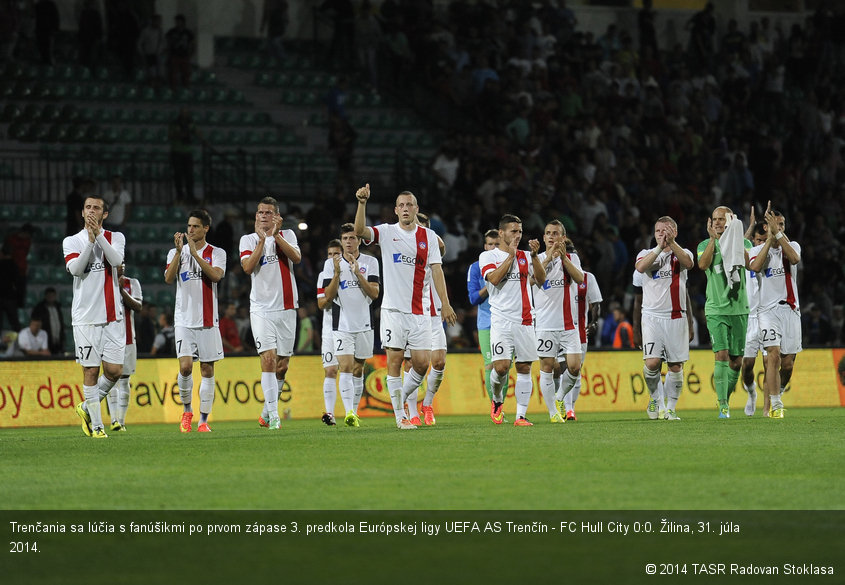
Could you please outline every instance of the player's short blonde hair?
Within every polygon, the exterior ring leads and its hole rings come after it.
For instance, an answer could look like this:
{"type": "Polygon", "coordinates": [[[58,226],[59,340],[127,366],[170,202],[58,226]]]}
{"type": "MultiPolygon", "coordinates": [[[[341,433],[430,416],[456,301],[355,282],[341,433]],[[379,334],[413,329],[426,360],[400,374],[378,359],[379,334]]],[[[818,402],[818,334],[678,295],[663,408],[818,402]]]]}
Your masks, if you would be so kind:
{"type": "Polygon", "coordinates": [[[398,204],[398,198],[402,196],[409,196],[412,198],[414,205],[418,206],[418,202],[416,196],[410,191],[405,190],[401,192],[397,195],[396,204],[398,204]]]}
{"type": "Polygon", "coordinates": [[[657,219],[655,223],[667,223],[671,225],[677,230],[677,224],[675,220],[669,216],[662,216],[657,219]]]}

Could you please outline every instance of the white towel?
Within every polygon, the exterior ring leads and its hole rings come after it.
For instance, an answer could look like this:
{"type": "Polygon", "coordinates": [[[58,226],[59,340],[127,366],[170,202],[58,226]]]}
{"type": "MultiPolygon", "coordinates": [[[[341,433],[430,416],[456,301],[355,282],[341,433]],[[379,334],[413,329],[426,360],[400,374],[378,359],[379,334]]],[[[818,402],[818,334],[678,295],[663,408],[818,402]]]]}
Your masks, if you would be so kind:
{"type": "Polygon", "coordinates": [[[719,240],[723,264],[728,284],[732,289],[738,287],[744,275],[743,270],[745,267],[745,255],[743,223],[732,214],[727,214],[726,220],[726,228],[719,240]]]}

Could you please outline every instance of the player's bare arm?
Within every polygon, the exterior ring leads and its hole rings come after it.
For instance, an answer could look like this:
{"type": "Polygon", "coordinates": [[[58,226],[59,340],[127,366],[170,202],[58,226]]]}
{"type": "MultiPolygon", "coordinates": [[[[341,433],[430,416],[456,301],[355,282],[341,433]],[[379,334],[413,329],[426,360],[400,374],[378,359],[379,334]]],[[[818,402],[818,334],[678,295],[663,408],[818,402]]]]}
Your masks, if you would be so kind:
{"type": "Polygon", "coordinates": [[[176,251],[176,253],[170,263],[167,267],[165,273],[165,282],[168,284],[174,284],[181,262],[181,255],[185,234],[177,231],[174,235],[174,244],[176,251]]]}
{"type": "Polygon", "coordinates": [[[130,295],[124,288],[124,286],[128,279],[122,276],[119,279],[120,292],[124,305],[131,310],[138,312],[142,310],[142,303],[130,295]]]}
{"type": "Polygon", "coordinates": [[[783,216],[776,216],[768,208],[765,217],[773,243],[773,245],[780,245],[784,256],[789,263],[793,265],[800,263],[800,256],[795,248],[791,244],[789,239],[785,233],[785,221],[783,216]]]}
{"type": "Polygon", "coordinates": [[[344,256],[350,264],[350,268],[355,275],[359,283],[359,286],[366,296],[373,300],[377,298],[379,293],[380,287],[378,282],[371,282],[367,280],[368,277],[361,272],[357,259],[350,254],[346,253],[344,256]]]}
{"type": "Polygon", "coordinates": [[[574,281],[578,284],[582,284],[584,280],[584,274],[571,260],[564,252],[561,256],[563,264],[564,269],[574,281]]]}
{"type": "Polygon", "coordinates": [[[196,243],[190,236],[187,240],[189,248],[190,254],[199,265],[204,275],[208,277],[213,282],[219,282],[225,273],[222,267],[214,267],[199,255],[196,243]]]}
{"type": "Polygon", "coordinates": [[[693,320],[691,299],[688,291],[687,290],[686,299],[686,305],[687,309],[686,312],[686,316],[688,324],[688,341],[692,342],[694,335],[693,320]]]}
{"type": "Polygon", "coordinates": [[[715,243],[718,237],[713,227],[713,223],[712,218],[708,218],[707,223],[707,232],[710,238],[707,245],[698,260],[698,265],[701,270],[707,270],[712,263],[715,251],[715,243]]]}
{"type": "Polygon", "coordinates": [[[256,219],[255,226],[255,232],[258,236],[259,240],[254,249],[249,256],[242,259],[241,264],[244,271],[247,275],[251,275],[260,262],[260,259],[263,254],[267,234],[265,230],[261,227],[259,219],[256,219]]]}
{"type": "Polygon", "coordinates": [[[295,264],[299,264],[302,258],[300,250],[299,250],[286,241],[282,235],[281,230],[283,219],[279,213],[274,216],[274,229],[273,236],[278,249],[289,259],[295,264]]]}
{"type": "Polygon", "coordinates": [[[534,278],[536,282],[544,282],[546,278],[546,273],[545,268],[539,258],[539,251],[540,245],[538,239],[529,240],[529,248],[534,271],[534,278]]]}
{"type": "Polygon", "coordinates": [[[443,273],[441,264],[431,264],[432,281],[442,303],[441,314],[442,319],[450,325],[454,325],[457,321],[456,314],[449,301],[448,294],[445,283],[445,278],[443,273]]]}
{"type": "Polygon", "coordinates": [[[370,195],[370,187],[368,183],[363,187],[359,188],[356,192],[356,197],[358,204],[356,212],[354,224],[357,236],[367,239],[369,235],[366,223],[366,205],[370,195]]]}
{"type": "Polygon", "coordinates": [[[756,225],[755,210],[755,205],[752,203],[750,211],[749,224],[744,234],[744,238],[750,240],[748,241],[753,241],[754,229],[756,225]]]}
{"type": "Polygon", "coordinates": [[[516,246],[512,245],[507,250],[509,254],[507,258],[503,261],[501,265],[486,275],[485,279],[493,285],[497,286],[509,271],[516,256],[516,246]]]}
{"type": "Polygon", "coordinates": [[[327,307],[337,296],[339,286],[341,267],[340,263],[341,259],[341,255],[337,254],[332,257],[334,269],[332,278],[329,284],[324,288],[324,293],[327,307]]]}
{"type": "Polygon", "coordinates": [[[664,234],[660,233],[655,234],[657,245],[638,261],[636,262],[635,267],[638,272],[643,273],[652,268],[653,268],[658,257],[666,246],[664,234]]]}
{"type": "Polygon", "coordinates": [[[668,245],[677,258],[681,267],[688,270],[692,268],[694,264],[692,259],[675,240],[677,234],[677,230],[673,225],[668,225],[667,228],[668,233],[667,234],[666,241],[668,245]]]}

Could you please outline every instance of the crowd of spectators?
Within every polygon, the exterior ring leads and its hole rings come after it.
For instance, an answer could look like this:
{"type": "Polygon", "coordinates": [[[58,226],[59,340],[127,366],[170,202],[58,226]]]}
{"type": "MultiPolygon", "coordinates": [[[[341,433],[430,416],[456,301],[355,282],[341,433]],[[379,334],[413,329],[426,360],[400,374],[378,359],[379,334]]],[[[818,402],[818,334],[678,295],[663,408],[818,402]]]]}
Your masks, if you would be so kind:
{"type": "MultiPolygon", "coordinates": [[[[843,165],[845,48],[842,8],[822,1],[814,14],[787,29],[765,17],[742,29],[734,19],[720,19],[711,2],[687,21],[688,45],[658,46],[661,16],[647,0],[638,14],[636,31],[610,25],[600,37],[582,29],[563,0],[531,3],[505,0],[451,2],[445,14],[435,12],[430,3],[386,1],[380,7],[386,38],[402,38],[401,71],[414,71],[401,80],[403,84],[419,83],[463,113],[473,129],[450,134],[431,164],[439,192],[427,213],[444,216],[439,233],[460,246],[451,252],[455,271],[445,267],[454,296],[463,297],[462,272],[481,250],[480,235],[508,211],[522,217],[526,236],[539,237],[546,221],[560,218],[587,268],[596,275],[605,297],[605,319],[612,319],[611,302],[631,310],[630,282],[634,259],[639,250],[651,247],[653,221],[662,214],[678,220],[680,243],[693,251],[706,236],[706,220],[715,205],[728,205],[747,223],[752,205],[759,219],[768,202],[786,215],[788,235],[803,246],[799,288],[805,315],[805,340],[826,343],[841,338],[841,309],[832,300],[845,298],[842,257],[845,234],[845,169],[843,165]],[[728,21],[722,32],[716,24],[728,21]]],[[[703,324],[704,274],[692,269],[689,284],[697,319],[703,324]]],[[[698,344],[708,344],[706,327],[700,325],[698,344]]]]}

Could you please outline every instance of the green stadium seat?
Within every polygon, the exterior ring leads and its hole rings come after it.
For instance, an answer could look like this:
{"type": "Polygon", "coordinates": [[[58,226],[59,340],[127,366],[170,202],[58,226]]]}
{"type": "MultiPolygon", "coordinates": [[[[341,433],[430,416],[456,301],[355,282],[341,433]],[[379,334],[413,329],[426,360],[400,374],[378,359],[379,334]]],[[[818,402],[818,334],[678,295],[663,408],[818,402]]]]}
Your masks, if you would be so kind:
{"type": "Polygon", "coordinates": [[[21,109],[17,106],[19,105],[9,103],[9,104],[4,105],[3,109],[0,112],[0,122],[6,123],[10,123],[15,121],[20,118],[22,115],[21,109]]]}

